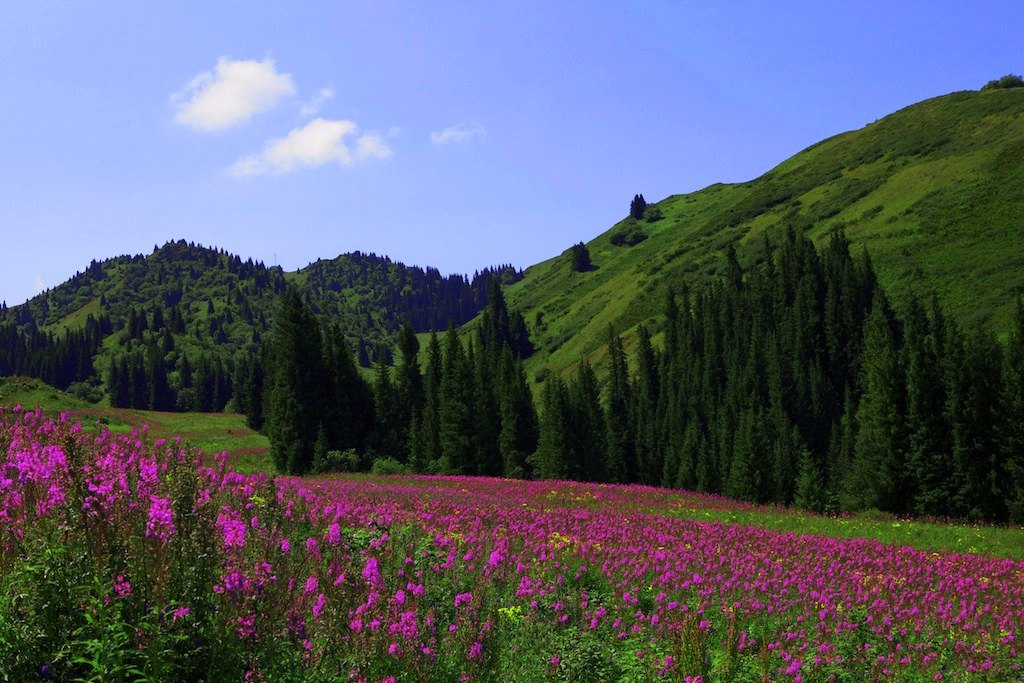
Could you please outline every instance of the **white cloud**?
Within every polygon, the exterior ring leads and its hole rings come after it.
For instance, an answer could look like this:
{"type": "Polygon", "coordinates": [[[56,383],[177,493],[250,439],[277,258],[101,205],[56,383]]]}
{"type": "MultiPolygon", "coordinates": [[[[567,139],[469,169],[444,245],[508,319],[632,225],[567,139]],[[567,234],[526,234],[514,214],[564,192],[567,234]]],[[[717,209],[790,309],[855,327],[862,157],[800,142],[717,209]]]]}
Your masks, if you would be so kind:
{"type": "Polygon", "coordinates": [[[46,289],[45,283],[40,276],[35,276],[32,287],[33,295],[38,294],[42,292],[46,289]]]}
{"type": "Polygon", "coordinates": [[[431,142],[436,146],[443,146],[454,143],[457,144],[465,144],[473,140],[486,134],[485,128],[479,124],[472,124],[464,123],[448,127],[440,131],[431,132],[430,137],[431,142]]]}
{"type": "Polygon", "coordinates": [[[300,115],[304,117],[313,116],[319,112],[323,104],[334,97],[333,89],[324,87],[308,102],[303,104],[300,110],[300,115]]]}
{"type": "Polygon", "coordinates": [[[230,174],[237,177],[271,174],[279,175],[304,168],[320,166],[331,163],[348,166],[355,162],[373,158],[385,159],[391,156],[392,151],[378,134],[366,133],[356,139],[352,149],[346,144],[345,137],[356,134],[358,127],[354,122],[347,120],[328,120],[318,117],[301,128],[295,128],[284,137],[268,141],[261,152],[239,160],[229,170],[230,174]]]}
{"type": "Polygon", "coordinates": [[[295,94],[296,90],[290,74],[277,74],[274,60],[266,59],[261,62],[250,60],[232,60],[223,56],[218,62],[214,71],[201,73],[180,91],[171,97],[171,102],[177,105],[176,122],[200,131],[211,131],[223,129],[245,122],[255,114],[273,107],[281,98],[295,94]]]}

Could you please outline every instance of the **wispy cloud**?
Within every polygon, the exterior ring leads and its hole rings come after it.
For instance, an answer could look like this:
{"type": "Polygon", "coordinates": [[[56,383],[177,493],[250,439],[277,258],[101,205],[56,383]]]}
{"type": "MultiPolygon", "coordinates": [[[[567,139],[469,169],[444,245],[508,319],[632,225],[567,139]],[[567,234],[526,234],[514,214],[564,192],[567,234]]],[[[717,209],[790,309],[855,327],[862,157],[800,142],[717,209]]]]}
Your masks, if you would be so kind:
{"type": "Polygon", "coordinates": [[[233,60],[222,56],[213,71],[201,73],[194,78],[180,91],[171,96],[171,102],[177,106],[176,122],[200,131],[213,131],[228,128],[246,122],[254,115],[272,107],[283,97],[294,95],[296,91],[290,74],[277,74],[274,61],[268,58],[260,62],[249,60],[233,60]]]}
{"type": "Polygon", "coordinates": [[[324,103],[333,98],[334,94],[333,89],[324,87],[308,102],[303,104],[300,110],[300,115],[304,117],[317,115],[324,103]]]}
{"type": "Polygon", "coordinates": [[[342,166],[348,166],[358,161],[389,158],[393,151],[378,134],[365,133],[354,140],[354,145],[350,147],[345,138],[357,134],[358,128],[354,122],[347,120],[331,120],[317,118],[300,128],[293,129],[285,137],[271,140],[266,143],[262,152],[241,159],[228,170],[234,177],[242,177],[271,174],[278,175],[302,169],[336,163],[342,166]]]}
{"type": "Polygon", "coordinates": [[[46,289],[45,283],[40,276],[35,276],[33,281],[32,288],[33,295],[38,294],[42,292],[46,289]]]}
{"type": "Polygon", "coordinates": [[[486,132],[485,128],[479,124],[464,123],[448,127],[440,131],[431,132],[430,139],[433,144],[439,147],[451,144],[466,144],[477,138],[484,136],[486,132]]]}

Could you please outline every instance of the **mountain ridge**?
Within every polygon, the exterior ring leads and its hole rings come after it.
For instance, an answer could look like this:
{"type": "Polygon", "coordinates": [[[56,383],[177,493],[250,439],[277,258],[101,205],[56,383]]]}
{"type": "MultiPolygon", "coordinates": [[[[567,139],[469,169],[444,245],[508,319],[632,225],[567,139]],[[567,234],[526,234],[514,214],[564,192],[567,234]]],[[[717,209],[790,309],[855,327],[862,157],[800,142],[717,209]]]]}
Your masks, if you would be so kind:
{"type": "MultiPolygon", "coordinates": [[[[845,232],[855,252],[866,248],[884,286],[898,304],[911,293],[925,297],[934,291],[955,319],[968,326],[987,326],[1002,334],[1024,285],[1024,188],[1024,88],[955,92],[913,104],[856,130],[839,133],[805,148],[755,179],[739,183],[716,183],[693,193],[673,195],[646,206],[643,217],[627,217],[585,243],[592,265],[584,273],[573,270],[571,249],[521,271],[506,265],[479,271],[473,280],[358,252],[317,260],[293,273],[179,239],[156,248],[151,256],[121,256],[93,263],[66,282],[0,314],[0,318],[55,334],[82,328],[89,317],[113,316],[112,332],[127,324],[128,308],[174,308],[187,298],[186,327],[202,350],[239,352],[266,330],[273,297],[289,284],[302,286],[317,312],[339,321],[364,365],[368,365],[379,344],[392,345],[401,319],[413,319],[416,330],[443,329],[448,318],[473,326],[472,317],[484,308],[489,282],[496,277],[506,286],[509,305],[524,314],[537,352],[526,361],[528,372],[539,381],[547,372],[566,373],[584,357],[602,366],[609,327],[633,344],[639,324],[648,326],[658,340],[662,302],[669,289],[694,288],[723,275],[728,248],[736,250],[740,264],[748,268],[763,259],[765,240],[792,229],[807,235],[820,246],[835,232],[845,232]],[[122,279],[119,299],[100,284],[106,278],[122,279]],[[156,281],[155,289],[139,285],[147,276],[156,281]]],[[[108,369],[102,357],[114,342],[107,340],[96,369],[101,377],[108,369]]]]}

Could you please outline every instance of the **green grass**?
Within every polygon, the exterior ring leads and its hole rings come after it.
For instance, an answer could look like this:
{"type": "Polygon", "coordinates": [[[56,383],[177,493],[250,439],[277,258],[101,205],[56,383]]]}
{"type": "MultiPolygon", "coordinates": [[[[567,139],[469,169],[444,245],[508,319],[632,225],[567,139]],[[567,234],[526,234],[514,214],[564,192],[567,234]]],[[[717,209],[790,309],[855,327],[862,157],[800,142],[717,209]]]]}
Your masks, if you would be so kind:
{"type": "MultiPolygon", "coordinates": [[[[900,519],[879,515],[862,515],[851,517],[830,517],[782,507],[686,507],[684,496],[673,514],[700,520],[757,526],[775,530],[849,538],[868,538],[895,545],[906,545],[926,550],[963,552],[1024,560],[1024,529],[900,519]]],[[[269,440],[247,427],[243,416],[223,413],[173,413],[110,408],[91,404],[68,395],[35,379],[19,378],[0,378],[0,405],[40,406],[48,413],[70,412],[74,419],[90,424],[100,421],[112,431],[125,433],[148,425],[150,438],[172,439],[176,436],[205,452],[208,458],[222,451],[228,451],[230,461],[236,470],[245,473],[274,471],[269,455],[269,440]]],[[[388,477],[362,473],[317,478],[355,480],[387,485],[388,477]]]]}
{"type": "Polygon", "coordinates": [[[968,327],[985,326],[1000,335],[1007,330],[1016,297],[1024,291],[1024,171],[1024,89],[955,93],[921,102],[857,130],[837,135],[804,150],[753,181],[729,185],[717,184],[691,194],[671,196],[655,204],[665,218],[653,223],[639,222],[649,237],[632,247],[611,245],[611,236],[627,227],[626,219],[587,243],[595,267],[587,273],[574,273],[567,255],[560,255],[527,269],[524,279],[508,289],[508,302],[524,314],[538,352],[526,362],[531,379],[544,370],[568,375],[581,358],[589,358],[602,376],[608,326],[630,338],[642,322],[656,329],[668,285],[697,287],[719,274],[726,246],[733,243],[745,267],[760,257],[765,234],[780,236],[789,225],[806,233],[821,246],[836,229],[845,230],[855,254],[867,247],[881,282],[899,305],[912,292],[926,297],[934,290],[950,313],[968,327]]]}
{"type": "Polygon", "coordinates": [[[178,413],[112,408],[104,405],[92,404],[64,393],[36,379],[26,378],[0,378],[0,405],[11,406],[19,404],[26,408],[42,407],[45,413],[55,415],[67,411],[75,419],[87,424],[102,423],[113,432],[127,433],[133,429],[140,430],[147,425],[150,438],[172,439],[178,435],[185,442],[204,451],[208,459],[225,450],[233,467],[239,472],[248,473],[260,471],[274,472],[269,453],[269,439],[246,426],[245,416],[228,413],[178,413]]]}
{"type": "Polygon", "coordinates": [[[677,516],[702,520],[755,526],[774,530],[843,538],[866,538],[892,545],[907,546],[930,551],[948,551],[1024,560],[1024,529],[1017,527],[1000,527],[900,519],[881,514],[838,517],[819,515],[787,508],[727,509],[695,508],[682,508],[676,511],[677,516]]]}

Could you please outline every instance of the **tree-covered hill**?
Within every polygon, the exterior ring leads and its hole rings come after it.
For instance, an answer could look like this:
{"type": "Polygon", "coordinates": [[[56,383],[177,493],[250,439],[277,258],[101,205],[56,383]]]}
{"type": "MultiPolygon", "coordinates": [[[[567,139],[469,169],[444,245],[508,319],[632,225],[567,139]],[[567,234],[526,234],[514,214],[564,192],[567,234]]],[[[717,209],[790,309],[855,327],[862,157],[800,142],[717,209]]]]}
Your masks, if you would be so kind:
{"type": "MultiPolygon", "coordinates": [[[[508,289],[509,305],[525,314],[537,352],[526,363],[532,377],[552,371],[567,377],[582,356],[594,361],[600,377],[607,372],[605,345],[608,326],[627,335],[627,346],[636,342],[636,325],[647,322],[655,332],[662,326],[660,308],[666,285],[697,287],[726,275],[726,250],[733,245],[744,268],[762,261],[765,235],[779,239],[790,226],[823,247],[835,232],[844,231],[855,254],[867,248],[880,281],[900,308],[911,293],[926,298],[935,291],[950,315],[969,327],[986,326],[1002,337],[1010,327],[1015,301],[1024,287],[1024,88],[993,88],[978,92],[959,92],[918,103],[868,125],[817,143],[751,182],[713,185],[700,191],[640,206],[636,195],[627,217],[596,238],[528,269],[522,281],[508,289]],[[579,268],[581,247],[587,251],[587,268],[579,268]]],[[[629,197],[623,194],[624,214],[629,197]]]]}
{"type": "MultiPolygon", "coordinates": [[[[199,364],[203,376],[230,375],[239,358],[252,355],[269,327],[275,299],[289,283],[298,286],[312,311],[338,324],[348,346],[364,367],[370,365],[382,347],[389,357],[405,320],[418,332],[469,322],[482,310],[492,281],[505,283],[509,306],[524,316],[535,352],[524,361],[531,381],[553,372],[567,379],[582,357],[591,360],[600,379],[607,375],[607,330],[623,335],[627,352],[637,343],[639,324],[647,324],[656,346],[663,344],[662,300],[668,287],[698,289],[728,275],[727,253],[731,246],[745,270],[763,261],[766,236],[778,241],[789,228],[823,246],[842,230],[856,255],[866,248],[880,282],[900,311],[912,292],[925,301],[935,292],[949,316],[968,327],[986,327],[1003,339],[1010,325],[1016,299],[1024,287],[1024,128],[1024,88],[991,87],[978,92],[959,92],[918,103],[857,130],[837,135],[808,148],[751,182],[716,186],[652,203],[635,194],[627,217],[601,235],[520,273],[509,266],[484,269],[471,278],[405,265],[374,254],[353,253],[318,261],[294,273],[184,241],[170,242],[147,256],[123,256],[92,264],[64,284],[10,309],[0,308],[0,373],[31,374],[65,388],[89,375],[89,359],[95,355],[94,391],[106,391],[114,359],[123,359],[125,373],[134,374],[163,357],[171,387],[185,388],[199,364]]],[[[211,405],[207,400],[190,401],[186,392],[184,406],[211,405]]]]}
{"type": "Polygon", "coordinates": [[[478,270],[471,279],[463,275],[442,276],[437,269],[413,267],[374,254],[350,253],[290,273],[216,249],[178,240],[155,248],[150,255],[122,256],[92,263],[66,282],[18,306],[0,308],[0,375],[22,374],[38,377],[64,390],[73,386],[78,394],[95,399],[106,393],[115,405],[169,409],[219,410],[230,400],[235,372],[256,354],[270,324],[275,300],[290,284],[298,287],[313,310],[338,325],[350,350],[367,366],[382,348],[389,356],[403,322],[409,320],[418,332],[466,322],[484,307],[491,282],[513,283],[521,274],[508,265],[478,270]]]}

